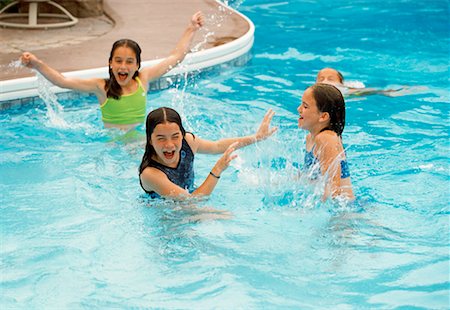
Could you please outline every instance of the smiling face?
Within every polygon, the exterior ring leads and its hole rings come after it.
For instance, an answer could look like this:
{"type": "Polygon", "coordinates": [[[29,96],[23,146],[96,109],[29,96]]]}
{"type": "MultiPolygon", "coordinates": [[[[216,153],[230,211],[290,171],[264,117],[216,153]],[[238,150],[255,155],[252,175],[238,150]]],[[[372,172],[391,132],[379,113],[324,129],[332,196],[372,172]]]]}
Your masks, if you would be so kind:
{"type": "Polygon", "coordinates": [[[313,94],[313,90],[310,86],[304,93],[302,97],[302,103],[297,109],[300,115],[298,122],[298,127],[309,131],[315,133],[320,131],[326,125],[327,117],[326,113],[321,112],[318,108],[316,101],[313,94]]]}
{"type": "Polygon", "coordinates": [[[180,128],[177,123],[169,122],[157,124],[151,136],[150,142],[154,149],[156,154],[153,159],[166,166],[174,168],[178,165],[180,152],[182,145],[182,140],[183,136],[180,128]]]}
{"type": "Polygon", "coordinates": [[[129,84],[133,77],[133,76],[139,68],[135,52],[130,47],[124,46],[118,46],[114,51],[111,59],[109,64],[112,72],[115,78],[120,86],[125,86],[129,84]]]}
{"type": "Polygon", "coordinates": [[[343,79],[341,74],[336,70],[331,68],[325,68],[320,71],[319,72],[316,79],[316,83],[325,83],[334,85],[343,83],[343,79]]]}

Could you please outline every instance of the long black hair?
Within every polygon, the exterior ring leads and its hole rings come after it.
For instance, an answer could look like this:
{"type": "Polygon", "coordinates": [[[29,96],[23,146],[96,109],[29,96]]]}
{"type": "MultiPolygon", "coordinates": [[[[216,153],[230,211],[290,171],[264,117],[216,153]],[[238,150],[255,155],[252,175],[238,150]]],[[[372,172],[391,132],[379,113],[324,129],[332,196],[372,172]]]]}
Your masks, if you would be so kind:
{"type": "Polygon", "coordinates": [[[344,98],[342,94],[335,86],[328,84],[318,83],[311,86],[312,92],[318,108],[319,112],[327,112],[330,117],[330,123],[327,127],[321,130],[331,130],[337,133],[338,136],[341,136],[345,126],[345,102],[344,98]]]}
{"type": "Polygon", "coordinates": [[[155,128],[158,124],[171,123],[176,123],[179,127],[183,137],[185,137],[186,132],[182,124],[181,116],[173,109],[168,107],[161,107],[154,110],[148,114],[146,121],[146,141],[145,152],[143,156],[142,161],[139,168],[139,174],[141,174],[144,169],[148,167],[151,159],[156,153],[151,143],[151,136],[155,128]]]}
{"type": "MultiPolygon", "coordinates": [[[[114,43],[111,50],[108,63],[110,64],[113,58],[114,53],[117,48],[122,47],[128,47],[134,51],[138,67],[138,71],[141,64],[141,49],[138,44],[134,41],[130,39],[122,39],[115,42],[114,43]]],[[[111,97],[118,100],[122,93],[121,87],[115,78],[110,65],[109,66],[109,79],[105,79],[105,90],[109,99],[111,97]]],[[[133,80],[137,77],[139,73],[137,70],[133,76],[133,80]]]]}

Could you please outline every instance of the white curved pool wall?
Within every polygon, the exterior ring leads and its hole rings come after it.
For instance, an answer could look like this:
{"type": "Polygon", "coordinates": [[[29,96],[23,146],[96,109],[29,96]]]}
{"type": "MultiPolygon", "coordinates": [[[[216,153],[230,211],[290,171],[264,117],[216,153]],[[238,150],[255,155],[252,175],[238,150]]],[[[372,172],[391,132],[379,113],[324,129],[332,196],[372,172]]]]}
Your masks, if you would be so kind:
{"type": "MultiPolygon", "coordinates": [[[[179,75],[187,72],[196,71],[214,66],[234,60],[248,53],[253,45],[254,37],[254,26],[250,19],[233,9],[229,7],[227,8],[233,11],[247,21],[249,25],[249,29],[247,33],[240,37],[232,41],[216,47],[188,54],[182,63],[162,77],[166,77],[179,75]]],[[[38,96],[37,81],[37,76],[1,81],[0,82],[0,104],[12,100],[38,96]]],[[[108,67],[102,67],[93,69],[65,72],[62,74],[69,77],[88,78],[108,78],[108,67]]],[[[142,67],[152,66],[162,60],[160,59],[141,62],[142,67]]],[[[65,89],[53,86],[51,90],[56,93],[71,91],[69,89],[65,89]]]]}

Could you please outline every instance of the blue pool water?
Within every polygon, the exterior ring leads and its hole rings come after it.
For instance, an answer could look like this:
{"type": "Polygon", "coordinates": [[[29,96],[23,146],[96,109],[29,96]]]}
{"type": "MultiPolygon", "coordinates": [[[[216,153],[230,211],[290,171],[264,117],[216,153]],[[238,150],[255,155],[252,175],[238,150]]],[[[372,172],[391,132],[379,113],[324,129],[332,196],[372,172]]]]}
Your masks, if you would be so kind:
{"type": "MultiPolygon", "coordinates": [[[[41,99],[0,113],[0,197],[1,219],[0,303],[3,309],[153,308],[242,309],[277,308],[420,308],[449,309],[449,78],[449,9],[447,1],[275,1],[248,0],[231,2],[255,23],[256,31],[251,61],[241,67],[224,65],[212,72],[182,80],[176,87],[150,94],[148,109],[166,105],[176,108],[182,115],[187,129],[209,139],[253,133],[268,107],[277,111],[273,123],[281,128],[272,139],[239,151],[239,157],[224,174],[210,200],[196,203],[197,208],[213,207],[233,213],[231,220],[195,221],[201,213],[181,210],[182,206],[145,199],[139,186],[137,170],[143,151],[139,137],[124,137],[120,133],[103,129],[96,99],[87,95],[58,100],[65,109],[52,117],[41,99]],[[349,206],[321,203],[316,188],[296,179],[293,164],[303,160],[305,133],[297,128],[297,107],[304,89],[313,83],[317,71],[327,65],[342,71],[347,80],[381,88],[407,85],[417,87],[417,93],[399,97],[373,96],[347,99],[347,124],[343,137],[358,203],[349,206]]],[[[203,180],[218,157],[199,155],[196,159],[197,184],[203,180]]]]}

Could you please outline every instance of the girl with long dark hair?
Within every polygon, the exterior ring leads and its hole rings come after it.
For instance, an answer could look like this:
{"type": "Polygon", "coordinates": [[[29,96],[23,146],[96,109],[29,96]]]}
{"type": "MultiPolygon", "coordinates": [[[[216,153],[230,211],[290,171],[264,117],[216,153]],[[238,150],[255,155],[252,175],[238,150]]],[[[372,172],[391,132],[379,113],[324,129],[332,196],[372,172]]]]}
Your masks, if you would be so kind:
{"type": "Polygon", "coordinates": [[[222,173],[236,156],[232,154],[234,150],[257,142],[265,139],[272,135],[278,128],[270,128],[270,122],[275,112],[269,110],[264,117],[256,133],[249,136],[222,139],[215,141],[205,140],[185,130],[182,124],[180,115],[173,109],[166,107],[161,107],[149,113],[146,122],[146,132],[147,140],[144,154],[139,170],[140,183],[142,188],[153,197],[161,196],[179,200],[191,197],[207,196],[211,194],[221,177],[222,173]],[[194,173],[193,166],[195,153],[216,154],[223,154],[212,168],[204,181],[198,188],[194,188],[194,173]]]}
{"type": "Polygon", "coordinates": [[[319,172],[327,178],[324,193],[324,198],[341,196],[350,199],[354,199],[350,178],[350,174],[345,153],[342,142],[342,135],[345,125],[345,102],[342,94],[336,87],[328,84],[316,84],[307,88],[303,95],[301,104],[297,109],[300,115],[298,122],[299,127],[310,132],[306,138],[305,169],[312,169],[318,167],[319,172]]]}
{"type": "Polygon", "coordinates": [[[94,78],[86,79],[66,77],[39,59],[34,55],[28,52],[22,53],[21,62],[28,67],[35,69],[51,82],[57,86],[74,90],[93,93],[97,96],[102,114],[102,119],[106,128],[113,127],[126,130],[131,129],[144,122],[146,114],[146,98],[149,82],[159,78],[170,70],[184,59],[195,33],[203,25],[204,17],[200,11],[193,15],[187,28],[175,48],[169,55],[156,65],[141,69],[141,49],[137,43],[129,39],[122,39],[114,42],[109,59],[109,79],[94,78]]]}

